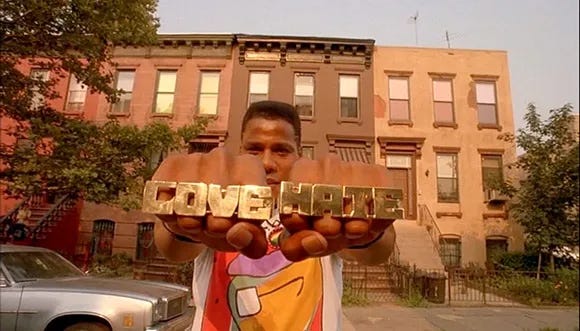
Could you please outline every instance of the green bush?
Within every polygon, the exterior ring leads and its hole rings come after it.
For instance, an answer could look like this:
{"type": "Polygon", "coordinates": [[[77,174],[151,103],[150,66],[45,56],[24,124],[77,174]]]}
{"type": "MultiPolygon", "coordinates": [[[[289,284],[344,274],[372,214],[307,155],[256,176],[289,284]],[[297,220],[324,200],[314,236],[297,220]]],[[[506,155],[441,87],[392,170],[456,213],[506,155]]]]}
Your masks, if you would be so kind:
{"type": "Polygon", "coordinates": [[[409,290],[409,292],[408,296],[402,298],[401,301],[402,304],[408,307],[417,308],[427,307],[428,305],[420,290],[417,286],[411,286],[409,290]]]}
{"type": "Polygon", "coordinates": [[[347,306],[367,306],[370,302],[366,296],[359,290],[354,289],[351,282],[348,280],[344,280],[343,285],[342,305],[347,306]]]}
{"type": "Polygon", "coordinates": [[[92,276],[114,278],[133,278],[133,262],[131,257],[125,253],[118,253],[120,254],[106,255],[97,255],[93,256],[88,272],[92,276]]]}
{"type": "Polygon", "coordinates": [[[530,275],[526,275],[514,273],[506,274],[500,277],[495,277],[492,281],[492,286],[504,294],[523,303],[533,305],[550,305],[554,304],[569,305],[577,305],[579,300],[578,280],[579,282],[578,270],[572,269],[559,269],[553,274],[544,279],[537,279],[530,275]]]}
{"type": "Polygon", "coordinates": [[[506,252],[495,257],[494,266],[498,270],[506,270],[529,271],[536,271],[537,269],[538,256],[536,253],[522,252],[506,252]]]}

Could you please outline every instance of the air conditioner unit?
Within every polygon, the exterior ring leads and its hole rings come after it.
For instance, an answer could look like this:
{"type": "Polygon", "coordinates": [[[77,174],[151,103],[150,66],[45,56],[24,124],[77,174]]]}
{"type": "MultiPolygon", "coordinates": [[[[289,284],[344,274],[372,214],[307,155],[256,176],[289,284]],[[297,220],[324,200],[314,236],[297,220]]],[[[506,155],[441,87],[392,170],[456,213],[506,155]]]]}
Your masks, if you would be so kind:
{"type": "Polygon", "coordinates": [[[492,203],[502,203],[508,200],[509,198],[500,192],[499,190],[488,189],[486,190],[485,191],[485,202],[492,203]]]}

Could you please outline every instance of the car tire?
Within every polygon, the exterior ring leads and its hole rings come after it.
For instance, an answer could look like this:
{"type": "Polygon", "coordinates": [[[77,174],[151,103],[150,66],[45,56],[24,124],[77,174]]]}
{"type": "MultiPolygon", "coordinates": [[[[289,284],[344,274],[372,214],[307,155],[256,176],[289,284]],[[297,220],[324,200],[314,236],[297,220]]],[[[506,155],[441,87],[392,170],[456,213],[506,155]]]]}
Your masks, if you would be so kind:
{"type": "Polygon", "coordinates": [[[111,331],[111,329],[106,324],[98,322],[78,322],[68,326],[63,330],[66,331],[111,331]]]}

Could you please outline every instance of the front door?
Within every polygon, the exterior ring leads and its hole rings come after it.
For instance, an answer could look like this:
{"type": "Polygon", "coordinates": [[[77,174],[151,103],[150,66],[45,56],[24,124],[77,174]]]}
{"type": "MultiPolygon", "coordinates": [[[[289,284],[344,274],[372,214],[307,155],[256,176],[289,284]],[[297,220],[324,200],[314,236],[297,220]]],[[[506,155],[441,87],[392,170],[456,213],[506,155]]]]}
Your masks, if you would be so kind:
{"type": "Polygon", "coordinates": [[[387,154],[386,159],[387,176],[388,186],[394,188],[401,189],[403,192],[403,198],[400,206],[405,209],[404,210],[405,219],[414,220],[416,219],[416,202],[414,168],[414,159],[412,155],[392,154],[387,154]]]}

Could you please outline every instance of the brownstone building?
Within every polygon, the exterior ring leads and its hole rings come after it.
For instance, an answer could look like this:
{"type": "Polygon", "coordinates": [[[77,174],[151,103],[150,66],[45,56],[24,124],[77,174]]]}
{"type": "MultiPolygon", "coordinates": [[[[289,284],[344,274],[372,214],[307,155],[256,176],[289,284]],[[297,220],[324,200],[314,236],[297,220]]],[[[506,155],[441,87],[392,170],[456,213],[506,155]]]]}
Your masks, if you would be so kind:
{"type": "Polygon", "coordinates": [[[312,158],[331,152],[340,154],[345,160],[359,160],[369,163],[374,159],[374,139],[372,54],[374,45],[374,40],[334,38],[266,36],[254,35],[237,35],[237,43],[234,49],[234,67],[230,117],[228,128],[230,134],[226,146],[236,153],[239,148],[243,115],[250,102],[267,99],[281,101],[295,105],[300,113],[302,124],[302,142],[304,155],[312,158]]]}
{"type": "MultiPolygon", "coordinates": [[[[405,219],[395,222],[401,259],[423,268],[463,265],[472,262],[481,264],[496,251],[521,249],[523,244],[521,229],[509,219],[503,197],[487,187],[486,178],[508,176],[504,167],[515,159],[515,146],[497,139],[498,134],[514,131],[507,53],[500,51],[386,47],[374,46],[374,40],[338,38],[218,34],[173,34],[159,36],[158,46],[143,48],[128,46],[114,48],[116,87],[125,91],[119,103],[111,106],[103,96],[90,93],[72,77],[59,84],[67,98],[56,101],[63,112],[97,122],[115,118],[122,123],[142,126],[153,121],[166,121],[175,128],[190,123],[201,116],[212,119],[205,133],[190,142],[189,152],[207,151],[217,146],[224,146],[234,153],[239,150],[242,117],[250,102],[267,99],[287,102],[296,106],[301,116],[303,153],[306,157],[317,158],[327,153],[337,153],[343,160],[355,160],[383,165],[393,186],[404,190],[405,219]]],[[[78,255],[126,253],[141,260],[156,254],[152,242],[153,216],[134,211],[127,212],[107,206],[85,203],[80,218],[78,255]]],[[[161,150],[151,163],[159,163],[164,156],[161,150]]],[[[9,212],[4,203],[2,213],[9,212]]]]}
{"type": "MultiPolygon", "coordinates": [[[[116,64],[116,87],[125,91],[119,103],[112,105],[107,102],[105,96],[99,96],[94,117],[89,119],[98,122],[103,122],[115,117],[120,123],[142,126],[153,121],[165,121],[175,128],[191,123],[200,117],[209,117],[210,121],[205,132],[190,143],[189,151],[207,151],[215,147],[224,145],[227,135],[227,125],[231,106],[230,97],[233,70],[232,51],[234,36],[230,34],[173,34],[159,36],[159,44],[153,47],[139,48],[128,46],[114,48],[114,60],[116,64]]],[[[152,233],[155,217],[137,211],[125,211],[108,206],[85,203],[81,217],[79,248],[79,254],[107,254],[123,252],[138,259],[145,259],[155,255],[152,233]]],[[[160,151],[153,158],[152,163],[157,164],[162,161],[165,151],[160,151]]]]}

